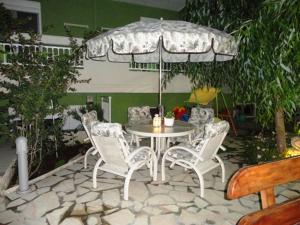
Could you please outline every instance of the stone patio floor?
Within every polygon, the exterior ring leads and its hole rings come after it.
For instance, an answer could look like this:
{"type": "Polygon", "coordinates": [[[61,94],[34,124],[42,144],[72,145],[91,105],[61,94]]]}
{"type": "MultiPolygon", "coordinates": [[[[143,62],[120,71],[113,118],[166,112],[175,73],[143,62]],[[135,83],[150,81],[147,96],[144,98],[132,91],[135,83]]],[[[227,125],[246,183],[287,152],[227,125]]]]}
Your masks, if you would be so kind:
{"type": "MultiPolygon", "coordinates": [[[[176,165],[174,169],[167,169],[167,177],[166,182],[152,182],[146,167],[134,173],[130,184],[129,201],[123,201],[123,189],[124,179],[109,173],[99,172],[97,189],[92,189],[92,171],[95,160],[91,156],[88,169],[83,169],[83,163],[77,163],[56,173],[56,174],[38,182],[31,186],[32,192],[22,195],[11,193],[4,198],[0,198],[0,224],[19,225],[93,225],[100,224],[123,225],[198,225],[234,225],[243,215],[260,209],[259,196],[254,194],[237,200],[225,200],[225,192],[227,183],[232,174],[243,165],[242,153],[245,147],[243,142],[227,137],[224,145],[237,150],[225,153],[221,151],[219,155],[223,158],[226,169],[226,182],[221,184],[220,168],[205,175],[205,198],[199,198],[199,180],[193,172],[184,170],[176,165]]],[[[280,186],[276,189],[277,197],[277,203],[299,196],[300,182],[280,186]]]]}

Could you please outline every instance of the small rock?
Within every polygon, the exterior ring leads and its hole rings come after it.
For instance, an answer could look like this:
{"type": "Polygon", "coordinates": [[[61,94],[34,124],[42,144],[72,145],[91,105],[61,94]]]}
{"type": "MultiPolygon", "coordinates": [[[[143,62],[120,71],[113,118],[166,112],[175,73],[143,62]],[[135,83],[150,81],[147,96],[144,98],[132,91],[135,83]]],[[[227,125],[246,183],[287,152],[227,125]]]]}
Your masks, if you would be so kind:
{"type": "Polygon", "coordinates": [[[54,174],[57,176],[65,176],[73,173],[75,172],[65,169],[62,170],[54,174]]]}
{"type": "Polygon", "coordinates": [[[39,188],[37,191],[37,194],[40,195],[44,194],[45,193],[50,191],[50,187],[41,187],[43,188],[39,188]]]}
{"type": "Polygon", "coordinates": [[[104,204],[110,207],[115,207],[119,205],[120,203],[120,193],[118,189],[114,189],[110,190],[104,191],[102,196],[103,202],[104,204]]]}
{"type": "Polygon", "coordinates": [[[198,197],[197,196],[194,200],[194,204],[195,203],[197,207],[201,209],[201,208],[205,208],[208,204],[206,201],[198,197]]]}
{"type": "Polygon", "coordinates": [[[85,188],[79,186],[77,189],[77,192],[78,196],[85,194],[85,193],[89,192],[89,190],[85,188]]]}
{"type": "Polygon", "coordinates": [[[55,210],[50,213],[47,214],[46,217],[50,225],[58,225],[59,223],[65,215],[68,210],[69,210],[70,206],[69,207],[65,207],[55,210]]]}
{"type": "Polygon", "coordinates": [[[80,204],[76,204],[73,209],[71,213],[72,216],[79,216],[86,215],[87,213],[84,205],[79,203],[80,204]]]}
{"type": "Polygon", "coordinates": [[[11,202],[5,207],[10,208],[12,208],[20,205],[26,202],[22,199],[18,199],[16,200],[11,202]]]}
{"type": "Polygon", "coordinates": [[[39,188],[46,187],[50,187],[54,185],[55,184],[56,184],[65,179],[66,178],[55,176],[51,176],[49,177],[48,177],[36,183],[37,187],[39,188]]]}
{"type": "Polygon", "coordinates": [[[118,209],[120,208],[113,208],[108,210],[107,210],[103,213],[106,215],[112,214],[113,213],[120,210],[118,209]]]}
{"type": "Polygon", "coordinates": [[[131,182],[129,188],[129,198],[133,199],[134,201],[138,201],[142,202],[146,200],[149,195],[148,189],[146,187],[144,183],[140,182],[131,182]]]}
{"type": "Polygon", "coordinates": [[[140,212],[142,210],[143,206],[143,204],[139,202],[134,202],[134,208],[133,208],[135,212],[140,212]]]}
{"type": "Polygon", "coordinates": [[[150,224],[153,225],[162,224],[162,220],[164,225],[176,225],[178,224],[177,219],[179,217],[174,214],[165,214],[163,215],[152,216],[150,219],[150,224]]]}
{"type": "Polygon", "coordinates": [[[169,192],[171,190],[173,190],[173,187],[169,185],[155,185],[149,184],[147,185],[149,189],[152,194],[165,194],[169,192]]]}
{"type": "Polygon", "coordinates": [[[0,223],[2,224],[6,224],[12,221],[16,220],[19,215],[11,210],[6,210],[8,211],[1,212],[0,215],[0,223]]]}
{"type": "Polygon", "coordinates": [[[78,193],[74,192],[72,193],[71,193],[67,195],[63,196],[63,201],[66,202],[71,201],[75,201],[77,198],[77,194],[78,193]]]}
{"type": "Polygon", "coordinates": [[[169,194],[169,196],[174,198],[176,201],[183,202],[190,202],[194,200],[195,196],[195,195],[196,194],[187,192],[175,191],[171,191],[169,194]]]}
{"type": "Polygon", "coordinates": [[[97,200],[90,202],[86,203],[87,208],[87,212],[88,214],[97,213],[103,211],[103,203],[101,199],[97,199],[97,200]]]}
{"type": "Polygon", "coordinates": [[[148,216],[146,215],[141,215],[137,216],[133,225],[148,225],[148,216]]]}
{"type": "Polygon", "coordinates": [[[76,199],[76,202],[79,203],[83,203],[87,202],[92,201],[99,197],[99,193],[95,192],[90,192],[76,199]]]}
{"type": "Polygon", "coordinates": [[[82,169],[83,168],[83,164],[76,163],[67,168],[74,171],[78,171],[82,169]]]}
{"type": "Polygon", "coordinates": [[[37,197],[37,193],[36,192],[32,192],[21,196],[21,198],[25,200],[30,201],[36,197],[37,197]]]}
{"type": "Polygon", "coordinates": [[[174,205],[166,205],[159,207],[162,209],[163,213],[167,213],[174,212],[175,213],[179,211],[179,210],[178,206],[174,205]]]}
{"type": "Polygon", "coordinates": [[[40,218],[46,213],[60,206],[59,200],[57,196],[54,192],[47,192],[26,205],[22,212],[25,217],[27,218],[36,219],[40,218]]]}
{"type": "Polygon", "coordinates": [[[153,206],[156,205],[168,205],[175,204],[175,201],[173,199],[166,195],[156,195],[154,196],[149,198],[146,202],[146,204],[153,206]]]}
{"type": "Polygon", "coordinates": [[[147,213],[147,214],[154,215],[158,215],[162,212],[159,208],[153,207],[148,206],[148,207],[143,208],[143,211],[147,213]]]}
{"type": "Polygon", "coordinates": [[[300,195],[295,191],[290,190],[286,190],[280,193],[280,194],[290,199],[293,199],[298,197],[300,195]]]}
{"type": "Polygon", "coordinates": [[[88,215],[87,221],[87,225],[99,225],[103,224],[101,222],[101,220],[99,215],[90,215],[89,217],[88,215]]]}
{"type": "Polygon", "coordinates": [[[228,213],[228,209],[224,206],[218,205],[213,205],[215,206],[210,206],[206,208],[206,209],[216,213],[221,214],[223,215],[228,213]]]}
{"type": "Polygon", "coordinates": [[[6,197],[10,199],[12,201],[13,201],[20,197],[22,195],[15,193],[17,192],[13,192],[6,195],[6,197]]]}
{"type": "Polygon", "coordinates": [[[189,212],[194,213],[198,212],[198,208],[196,207],[188,207],[186,210],[189,212]]]}
{"type": "Polygon", "coordinates": [[[130,200],[126,201],[122,201],[121,204],[121,208],[128,208],[134,205],[135,204],[131,201],[130,200]]]}
{"type": "Polygon", "coordinates": [[[190,212],[186,210],[182,210],[178,220],[179,220],[180,224],[187,224],[191,225],[190,224],[200,225],[204,224],[207,225],[209,224],[205,223],[205,217],[201,217],[198,215],[194,213],[190,212]]]}
{"type": "Polygon", "coordinates": [[[65,180],[56,185],[52,188],[52,190],[58,192],[62,192],[66,193],[71,192],[75,190],[73,179],[68,179],[66,180],[65,180]]]}
{"type": "Polygon", "coordinates": [[[109,224],[112,225],[128,225],[133,223],[135,218],[135,215],[131,213],[128,209],[124,209],[119,211],[103,217],[101,218],[109,224]]]}
{"type": "Polygon", "coordinates": [[[59,225],[83,225],[82,221],[80,220],[82,219],[72,217],[71,218],[67,218],[59,225]]]}

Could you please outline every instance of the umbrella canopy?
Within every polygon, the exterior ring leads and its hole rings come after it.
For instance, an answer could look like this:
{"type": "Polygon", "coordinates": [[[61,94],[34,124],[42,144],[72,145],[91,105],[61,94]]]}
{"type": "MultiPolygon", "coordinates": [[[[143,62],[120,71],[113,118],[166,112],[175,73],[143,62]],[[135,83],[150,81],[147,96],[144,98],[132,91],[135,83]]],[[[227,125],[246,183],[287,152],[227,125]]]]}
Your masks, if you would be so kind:
{"type": "Polygon", "coordinates": [[[108,60],[114,62],[125,62],[152,63],[160,63],[160,82],[159,91],[160,95],[159,104],[161,105],[162,78],[161,71],[161,66],[162,62],[199,62],[222,61],[231,60],[237,53],[237,45],[232,36],[224,32],[211,28],[198,25],[183,21],[160,20],[154,21],[141,21],[132,23],[125,26],[113,29],[105,33],[99,35],[87,41],[87,54],[88,58],[99,60],[108,60]]]}

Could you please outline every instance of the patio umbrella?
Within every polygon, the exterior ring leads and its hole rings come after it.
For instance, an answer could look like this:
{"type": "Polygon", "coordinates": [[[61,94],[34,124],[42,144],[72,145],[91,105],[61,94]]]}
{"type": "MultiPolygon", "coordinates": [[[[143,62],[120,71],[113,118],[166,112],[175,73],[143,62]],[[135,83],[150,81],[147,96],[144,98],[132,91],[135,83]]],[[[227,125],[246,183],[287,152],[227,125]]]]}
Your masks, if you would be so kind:
{"type": "Polygon", "coordinates": [[[179,62],[200,62],[221,61],[231,60],[237,53],[237,44],[231,35],[212,28],[199,25],[183,21],[160,20],[142,21],[136,22],[110,30],[95,37],[87,41],[87,57],[96,60],[108,60],[114,62],[126,62],[149,63],[159,63],[159,106],[161,106],[162,84],[162,62],[178,63],[179,62]]]}

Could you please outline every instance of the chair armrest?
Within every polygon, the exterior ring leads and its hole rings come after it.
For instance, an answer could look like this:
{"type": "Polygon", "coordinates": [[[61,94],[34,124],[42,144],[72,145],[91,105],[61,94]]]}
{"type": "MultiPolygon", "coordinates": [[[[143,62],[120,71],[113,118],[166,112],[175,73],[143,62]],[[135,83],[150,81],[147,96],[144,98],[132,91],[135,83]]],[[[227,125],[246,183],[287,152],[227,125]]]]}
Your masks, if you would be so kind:
{"type": "Polygon", "coordinates": [[[143,151],[147,152],[146,153],[150,152],[152,156],[157,162],[157,158],[155,152],[150,147],[146,146],[141,146],[143,147],[140,147],[134,150],[134,151],[130,153],[126,159],[126,162],[130,162],[137,154],[143,151]]]}
{"type": "Polygon", "coordinates": [[[175,146],[173,147],[172,147],[166,150],[163,157],[165,157],[165,155],[166,155],[170,152],[176,150],[181,150],[185,151],[189,153],[193,156],[200,160],[201,161],[203,161],[203,158],[199,156],[199,153],[191,149],[181,146],[175,146]]]}
{"type": "Polygon", "coordinates": [[[278,224],[279,225],[294,225],[299,224],[300,220],[300,198],[293,200],[276,205],[270,207],[266,209],[252,213],[249,214],[241,218],[241,219],[238,224],[239,225],[268,225],[266,224],[274,225],[278,224]]]}

